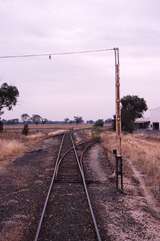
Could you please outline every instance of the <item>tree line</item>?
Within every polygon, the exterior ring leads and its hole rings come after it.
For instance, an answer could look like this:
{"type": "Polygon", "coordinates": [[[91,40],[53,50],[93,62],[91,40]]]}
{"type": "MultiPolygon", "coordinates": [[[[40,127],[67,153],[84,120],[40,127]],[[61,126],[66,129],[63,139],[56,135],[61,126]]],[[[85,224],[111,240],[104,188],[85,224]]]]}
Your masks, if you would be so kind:
{"type": "MultiPolygon", "coordinates": [[[[126,95],[128,96],[124,96],[121,100],[121,108],[122,126],[122,130],[126,132],[133,132],[135,125],[135,119],[143,117],[144,112],[148,109],[146,102],[143,97],[142,99],[136,95],[126,95]]],[[[0,117],[4,112],[5,107],[8,110],[12,110],[15,105],[16,105],[19,95],[19,91],[17,87],[12,85],[8,85],[7,83],[3,83],[0,88],[0,117]]],[[[34,124],[42,123],[46,123],[49,121],[45,118],[42,118],[41,116],[37,114],[32,114],[34,115],[30,116],[26,113],[25,113],[21,115],[21,118],[24,123],[29,122],[36,123],[34,124]]],[[[80,124],[84,122],[82,117],[80,116],[74,116],[73,120],[68,119],[70,118],[65,118],[64,123],[73,123],[80,124]]],[[[100,119],[95,122],[96,127],[97,126],[103,126],[105,122],[101,119],[100,119]]],[[[115,129],[115,117],[114,115],[113,124],[113,129],[115,129]]],[[[91,119],[88,123],[92,124],[94,123],[91,119]]]]}

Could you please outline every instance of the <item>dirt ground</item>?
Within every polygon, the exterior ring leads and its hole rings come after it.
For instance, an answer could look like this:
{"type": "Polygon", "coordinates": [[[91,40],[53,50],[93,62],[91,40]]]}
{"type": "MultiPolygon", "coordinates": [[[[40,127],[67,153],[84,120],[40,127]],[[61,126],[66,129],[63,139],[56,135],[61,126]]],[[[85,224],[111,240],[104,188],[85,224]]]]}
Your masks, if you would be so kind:
{"type": "MultiPolygon", "coordinates": [[[[106,157],[106,153],[100,143],[93,146],[84,157],[84,165],[86,177],[88,181],[89,192],[91,197],[103,241],[126,241],[130,240],[135,241],[160,241],[160,220],[157,212],[152,208],[152,204],[148,202],[139,182],[137,178],[133,176],[124,178],[125,194],[121,194],[116,191],[114,178],[111,179],[112,169],[106,157]]],[[[33,229],[33,223],[36,224],[39,219],[39,214],[42,207],[49,183],[60,141],[59,137],[54,137],[42,141],[29,152],[22,156],[9,162],[7,166],[0,170],[0,241],[32,241],[35,233],[36,225],[33,229]]],[[[81,132],[76,135],[79,142],[83,139],[85,135],[81,132]]]]}
{"type": "Polygon", "coordinates": [[[38,221],[39,217],[34,215],[39,213],[42,207],[47,190],[50,180],[54,165],[54,161],[57,154],[60,139],[55,137],[56,138],[47,139],[42,142],[33,150],[16,159],[9,162],[7,166],[0,171],[0,241],[18,241],[33,240],[28,237],[32,237],[35,232],[32,228],[32,224],[37,220],[38,221]]]}
{"type": "Polygon", "coordinates": [[[109,179],[110,171],[103,148],[99,145],[95,145],[90,151],[88,155],[87,162],[88,170],[92,172],[95,179],[100,182],[99,186],[92,185],[90,188],[91,192],[94,197],[96,208],[98,211],[98,215],[102,221],[103,226],[105,229],[108,236],[108,240],[115,241],[126,241],[130,240],[135,241],[143,241],[141,240],[150,241],[156,241],[160,240],[160,219],[158,215],[159,210],[155,213],[152,208],[148,203],[148,201],[145,196],[144,196],[140,185],[136,178],[124,178],[125,188],[125,195],[117,193],[115,189],[115,184],[113,179],[109,179]]]}

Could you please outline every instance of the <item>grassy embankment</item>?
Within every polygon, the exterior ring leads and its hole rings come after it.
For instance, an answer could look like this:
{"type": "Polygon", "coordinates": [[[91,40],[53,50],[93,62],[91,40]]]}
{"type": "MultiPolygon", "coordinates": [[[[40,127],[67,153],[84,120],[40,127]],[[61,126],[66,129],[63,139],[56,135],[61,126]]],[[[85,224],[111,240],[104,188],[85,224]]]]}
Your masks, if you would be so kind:
{"type": "MultiPolygon", "coordinates": [[[[130,176],[131,174],[131,165],[133,165],[140,174],[140,175],[143,179],[146,186],[153,194],[155,198],[160,200],[160,137],[149,136],[140,134],[128,134],[122,136],[122,152],[124,159],[126,159],[130,160],[130,164],[129,166],[129,162],[125,162],[125,172],[126,176],[130,176]]],[[[115,133],[111,132],[107,132],[103,134],[102,135],[102,139],[104,147],[109,150],[113,150],[116,146],[115,142],[116,138],[115,133]]]]}
{"type": "Polygon", "coordinates": [[[78,125],[74,124],[60,124],[62,125],[56,124],[49,124],[41,125],[43,124],[35,125],[33,124],[29,125],[29,135],[26,137],[21,134],[23,126],[23,124],[21,125],[8,125],[4,127],[4,132],[0,134],[0,166],[2,166],[2,162],[6,162],[6,159],[12,159],[25,153],[25,152],[34,148],[34,146],[38,145],[39,141],[44,137],[50,137],[55,134],[57,134],[62,130],[66,131],[64,130],[75,128],[73,129],[85,128],[89,128],[90,126],[91,125],[81,124],[78,125]]]}
{"type": "Polygon", "coordinates": [[[12,133],[9,135],[8,133],[6,137],[5,138],[5,134],[1,134],[0,139],[0,165],[9,159],[11,159],[21,155],[25,153],[26,151],[34,149],[34,148],[41,138],[45,136],[44,135],[40,133],[30,135],[26,137],[21,135],[17,135],[17,134],[12,133]]]}

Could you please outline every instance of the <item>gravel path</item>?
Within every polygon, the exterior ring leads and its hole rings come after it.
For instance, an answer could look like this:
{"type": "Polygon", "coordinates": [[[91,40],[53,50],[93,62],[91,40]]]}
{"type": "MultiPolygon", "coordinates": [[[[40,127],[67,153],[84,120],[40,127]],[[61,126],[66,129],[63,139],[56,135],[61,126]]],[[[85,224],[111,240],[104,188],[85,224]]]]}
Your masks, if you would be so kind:
{"type": "Polygon", "coordinates": [[[155,216],[150,207],[147,201],[141,192],[141,187],[138,182],[135,181],[135,179],[125,179],[125,189],[126,195],[118,194],[115,190],[115,185],[113,179],[112,182],[108,178],[110,172],[110,168],[106,159],[105,154],[103,148],[99,145],[95,145],[90,151],[86,158],[86,167],[88,167],[88,173],[91,173],[98,182],[99,179],[100,185],[90,185],[90,191],[92,194],[96,208],[98,211],[97,215],[101,218],[101,225],[103,228],[103,233],[105,233],[104,240],[119,241],[126,241],[130,240],[135,241],[160,241],[160,219],[155,216]]]}

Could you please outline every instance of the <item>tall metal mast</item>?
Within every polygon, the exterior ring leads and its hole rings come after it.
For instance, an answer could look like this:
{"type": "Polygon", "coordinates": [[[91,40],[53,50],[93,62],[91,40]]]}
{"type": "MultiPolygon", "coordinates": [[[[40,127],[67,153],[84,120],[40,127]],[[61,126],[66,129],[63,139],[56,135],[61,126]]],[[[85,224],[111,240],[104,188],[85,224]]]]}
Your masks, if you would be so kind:
{"type": "Polygon", "coordinates": [[[115,101],[116,115],[116,132],[118,144],[117,151],[118,149],[118,155],[119,155],[123,154],[121,152],[121,114],[120,97],[120,70],[119,53],[119,48],[114,48],[115,62],[115,95],[116,103],[115,101]]]}

